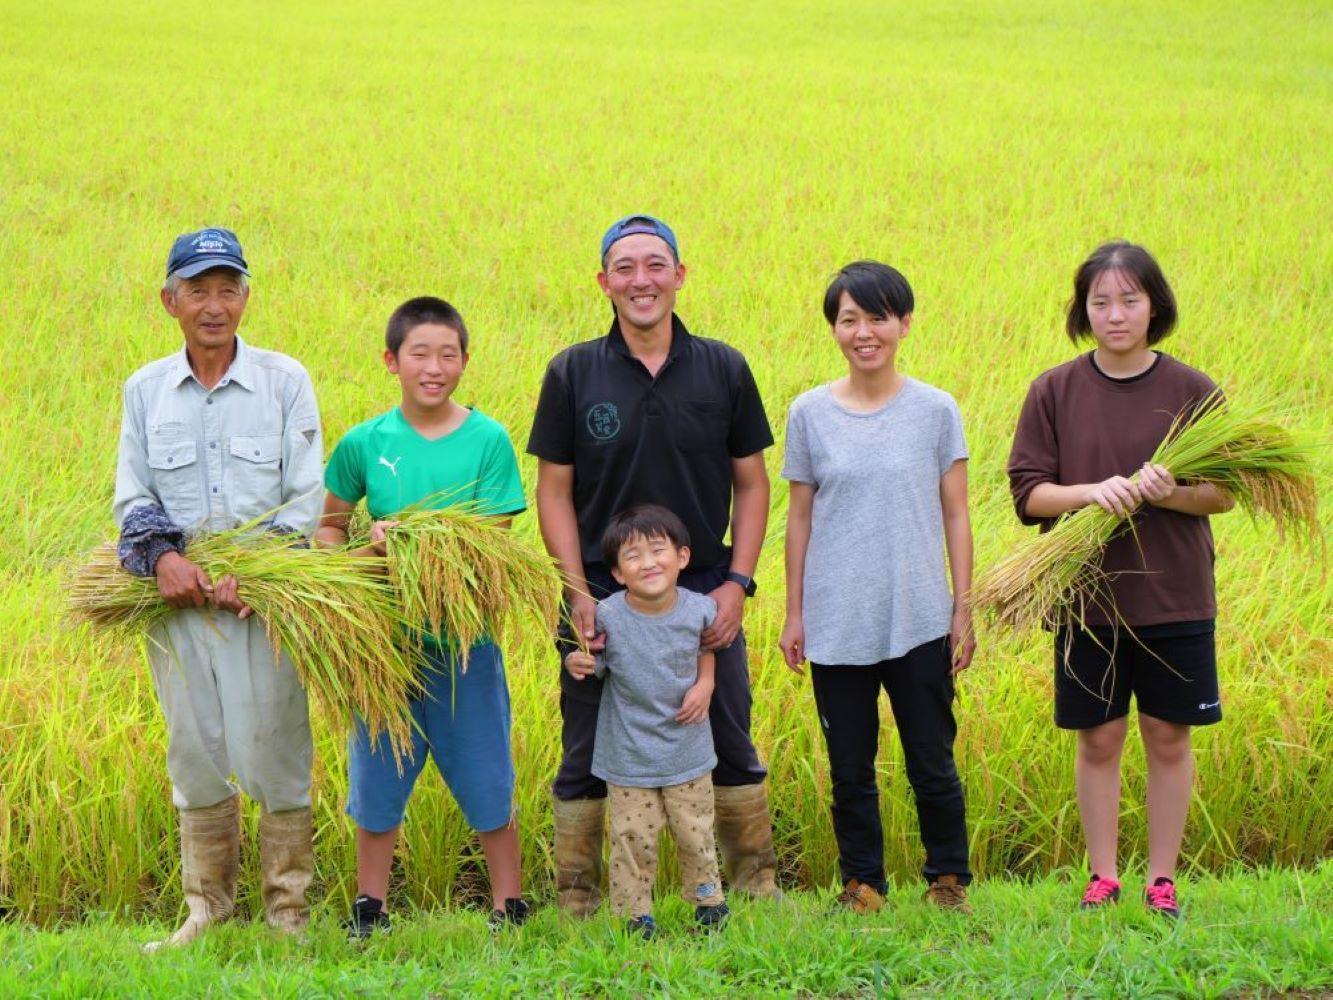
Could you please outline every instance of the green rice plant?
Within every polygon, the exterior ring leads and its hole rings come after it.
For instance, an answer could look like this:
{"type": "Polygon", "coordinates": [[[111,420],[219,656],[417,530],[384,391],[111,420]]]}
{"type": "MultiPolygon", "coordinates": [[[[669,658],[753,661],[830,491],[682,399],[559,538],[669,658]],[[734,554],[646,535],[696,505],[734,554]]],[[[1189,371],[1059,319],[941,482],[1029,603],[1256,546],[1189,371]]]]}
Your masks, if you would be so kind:
{"type": "MultiPolygon", "coordinates": [[[[184,554],[215,581],[228,573],[240,580],[242,599],[260,616],[276,656],[285,650],[307,691],[331,718],[345,725],[359,713],[374,737],[387,732],[397,756],[410,746],[411,722],[407,701],[420,686],[414,658],[398,642],[402,620],[380,559],[355,556],[345,549],[311,549],[301,536],[255,532],[253,523],[226,531],[200,535],[189,542],[184,554]]],[[[114,543],[100,545],[68,584],[69,607],[79,617],[96,626],[126,636],[148,632],[174,611],[161,598],[154,579],[132,576],[120,566],[114,543]]]]}
{"type": "Polygon", "coordinates": [[[476,642],[528,624],[544,635],[553,632],[560,612],[561,576],[555,563],[538,545],[511,530],[497,518],[480,513],[474,504],[455,504],[438,509],[428,506],[442,499],[436,495],[396,516],[386,536],[386,555],[389,577],[397,594],[403,619],[413,624],[411,633],[418,644],[428,635],[444,636],[457,645],[461,668],[466,671],[469,651],[476,642]]]}
{"type": "MultiPolygon", "coordinates": [[[[1253,519],[1263,515],[1273,520],[1281,537],[1292,531],[1299,542],[1314,547],[1321,544],[1316,485],[1310,463],[1311,445],[1297,439],[1264,411],[1249,413],[1229,406],[1217,391],[1192,410],[1179,414],[1150,461],[1165,466],[1179,483],[1212,485],[1234,499],[1253,519]]],[[[1062,516],[1050,531],[1028,538],[978,579],[971,592],[972,608],[1004,626],[1021,632],[1059,622],[1083,621],[1085,611],[1094,605],[1105,609],[1112,620],[1119,620],[1100,565],[1100,554],[1108,542],[1123,531],[1134,531],[1134,514],[1121,519],[1093,503],[1062,516]]]]}

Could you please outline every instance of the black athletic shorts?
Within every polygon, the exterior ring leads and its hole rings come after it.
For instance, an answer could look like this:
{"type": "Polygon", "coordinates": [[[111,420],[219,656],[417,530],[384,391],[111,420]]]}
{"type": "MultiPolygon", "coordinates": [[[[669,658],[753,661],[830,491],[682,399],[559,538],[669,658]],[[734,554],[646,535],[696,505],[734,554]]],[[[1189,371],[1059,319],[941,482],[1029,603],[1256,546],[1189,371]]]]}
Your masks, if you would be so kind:
{"type": "Polygon", "coordinates": [[[1192,726],[1215,724],[1222,718],[1216,662],[1213,620],[1206,620],[1115,630],[1108,628],[1058,630],[1055,637],[1055,725],[1065,729],[1087,729],[1128,715],[1131,693],[1141,714],[1173,723],[1192,726]]]}

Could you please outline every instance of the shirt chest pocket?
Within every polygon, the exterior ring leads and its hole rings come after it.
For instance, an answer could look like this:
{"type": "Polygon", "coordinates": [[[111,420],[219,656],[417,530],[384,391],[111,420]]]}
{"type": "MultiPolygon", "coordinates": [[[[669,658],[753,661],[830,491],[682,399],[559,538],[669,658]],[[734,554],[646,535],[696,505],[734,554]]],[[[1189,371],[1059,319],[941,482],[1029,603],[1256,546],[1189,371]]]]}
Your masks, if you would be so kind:
{"type": "Polygon", "coordinates": [[[242,517],[255,517],[278,506],[282,503],[281,434],[252,436],[232,436],[229,445],[229,500],[234,513],[242,517]]]}
{"type": "Polygon", "coordinates": [[[714,449],[725,446],[729,429],[728,409],[723,403],[711,400],[687,400],[678,405],[675,415],[675,427],[677,442],[682,449],[714,449]]]}
{"type": "Polygon", "coordinates": [[[152,473],[153,487],[168,514],[178,516],[182,510],[191,510],[198,504],[200,491],[197,448],[195,440],[149,438],[147,461],[152,473]]]}

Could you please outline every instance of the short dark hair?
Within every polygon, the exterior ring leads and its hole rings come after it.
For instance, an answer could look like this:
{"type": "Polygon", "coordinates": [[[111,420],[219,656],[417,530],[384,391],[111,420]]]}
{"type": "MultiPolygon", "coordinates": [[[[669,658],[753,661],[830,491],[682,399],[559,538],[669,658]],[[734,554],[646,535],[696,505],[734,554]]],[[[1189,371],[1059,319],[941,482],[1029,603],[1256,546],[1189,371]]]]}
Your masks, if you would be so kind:
{"type": "Polygon", "coordinates": [[[825,292],[823,310],[828,324],[833,325],[837,316],[842,293],[846,292],[858,306],[873,316],[893,316],[900,319],[914,310],[914,295],[906,278],[895,268],[877,261],[861,260],[843,266],[825,292]]]}
{"type": "Polygon", "coordinates": [[[624,509],[612,517],[602,537],[602,552],[605,565],[611,567],[617,565],[621,548],[635,538],[665,538],[678,549],[689,546],[689,532],[679,517],[664,507],[653,504],[641,504],[624,509]]]}
{"type": "Polygon", "coordinates": [[[431,296],[421,296],[407,300],[395,309],[388,321],[385,337],[385,348],[396,356],[410,331],[423,324],[440,324],[458,332],[461,351],[467,354],[469,335],[464,321],[458,310],[445,300],[431,296]]]}
{"type": "Polygon", "coordinates": [[[1102,244],[1082,263],[1075,274],[1073,295],[1068,305],[1065,328],[1067,335],[1076,344],[1083,338],[1091,335],[1092,329],[1085,304],[1095,281],[1107,271],[1116,270],[1122,272],[1132,284],[1147,295],[1153,312],[1147,329],[1147,344],[1156,344],[1171,332],[1177,322],[1177,308],[1174,295],[1159,265],[1149,252],[1141,246],[1121,240],[1102,244]]]}

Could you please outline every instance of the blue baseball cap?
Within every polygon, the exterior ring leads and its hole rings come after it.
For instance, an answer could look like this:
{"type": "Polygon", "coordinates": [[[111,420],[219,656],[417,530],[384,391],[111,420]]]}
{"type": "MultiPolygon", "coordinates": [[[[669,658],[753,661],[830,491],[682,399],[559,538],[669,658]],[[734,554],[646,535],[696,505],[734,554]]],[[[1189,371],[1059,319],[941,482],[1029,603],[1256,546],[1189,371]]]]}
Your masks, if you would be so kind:
{"type": "Polygon", "coordinates": [[[624,237],[636,234],[650,234],[658,237],[667,242],[678,264],[680,255],[676,238],[670,227],[657,218],[642,213],[624,217],[616,222],[607,230],[602,239],[600,259],[604,262],[607,252],[614,243],[624,237]]]}
{"type": "Polygon", "coordinates": [[[239,242],[234,232],[224,228],[213,227],[194,232],[186,233],[177,237],[173,244],[167,260],[166,275],[168,279],[172,277],[190,278],[212,268],[227,267],[246,275],[250,273],[239,242]]]}

